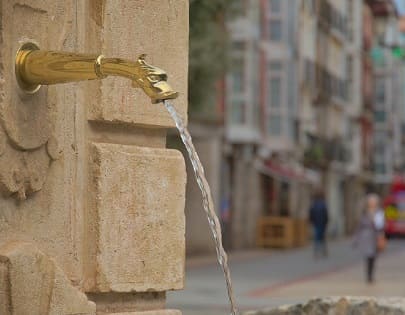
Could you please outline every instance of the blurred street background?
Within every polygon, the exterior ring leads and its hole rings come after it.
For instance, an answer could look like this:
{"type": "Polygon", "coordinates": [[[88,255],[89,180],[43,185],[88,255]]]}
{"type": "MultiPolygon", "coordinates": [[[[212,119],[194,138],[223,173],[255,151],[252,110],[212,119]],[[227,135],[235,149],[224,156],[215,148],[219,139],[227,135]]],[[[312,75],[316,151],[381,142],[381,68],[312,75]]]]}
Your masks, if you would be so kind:
{"type": "MultiPolygon", "coordinates": [[[[388,249],[380,258],[377,268],[376,283],[368,286],[364,281],[363,260],[350,246],[349,241],[335,241],[331,247],[332,253],[328,259],[314,262],[310,248],[298,249],[282,252],[255,251],[243,252],[231,256],[231,264],[233,279],[238,305],[242,311],[262,309],[288,304],[304,303],[311,298],[325,296],[405,296],[405,276],[403,263],[405,259],[405,242],[397,240],[391,241],[388,249]]],[[[186,291],[168,293],[168,303],[169,307],[181,309],[184,315],[218,315],[229,314],[229,307],[227,301],[226,290],[221,272],[215,260],[189,259],[187,270],[186,291]]]]}
{"type": "MultiPolygon", "coordinates": [[[[364,207],[366,193],[378,193],[385,211],[387,235],[405,234],[405,200],[396,196],[405,192],[405,34],[405,0],[190,0],[190,30],[189,127],[209,181],[222,227],[225,247],[231,254],[231,265],[239,304],[245,309],[295,302],[315,295],[401,295],[405,293],[404,268],[399,262],[405,258],[405,241],[398,239],[390,241],[388,249],[377,263],[377,281],[372,287],[364,284],[363,260],[351,247],[350,240],[364,207]],[[329,257],[321,261],[314,261],[311,246],[312,232],[308,222],[308,212],[313,194],[322,189],[329,212],[327,237],[330,241],[329,257]]],[[[188,274],[185,291],[168,294],[168,305],[183,310],[185,315],[226,314],[226,292],[220,272],[214,261],[215,250],[201,203],[201,195],[193,177],[192,166],[188,164],[188,177],[186,205],[188,274]]],[[[173,132],[168,138],[168,146],[184,151],[177,134],[173,132]]]]}

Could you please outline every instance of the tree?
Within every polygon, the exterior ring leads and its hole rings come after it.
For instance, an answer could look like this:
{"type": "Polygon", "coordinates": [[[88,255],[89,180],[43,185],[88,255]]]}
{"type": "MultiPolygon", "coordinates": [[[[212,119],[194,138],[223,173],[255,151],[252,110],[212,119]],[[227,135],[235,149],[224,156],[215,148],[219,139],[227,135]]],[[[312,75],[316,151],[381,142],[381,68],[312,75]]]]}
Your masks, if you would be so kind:
{"type": "Polygon", "coordinates": [[[225,72],[228,52],[227,35],[225,24],[225,17],[228,17],[230,13],[234,13],[235,4],[243,0],[190,0],[190,49],[189,56],[190,60],[189,75],[189,97],[190,115],[193,116],[203,115],[212,110],[216,102],[216,83],[222,77],[225,72]]]}

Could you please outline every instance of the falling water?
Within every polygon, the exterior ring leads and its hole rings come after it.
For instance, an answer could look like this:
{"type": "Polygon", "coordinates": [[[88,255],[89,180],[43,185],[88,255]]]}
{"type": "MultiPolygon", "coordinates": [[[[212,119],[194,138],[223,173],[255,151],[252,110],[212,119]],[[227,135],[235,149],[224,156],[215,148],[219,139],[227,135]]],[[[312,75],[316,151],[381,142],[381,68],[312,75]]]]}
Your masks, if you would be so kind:
{"type": "Polygon", "coordinates": [[[223,271],[225,277],[229,300],[231,307],[231,314],[234,315],[238,314],[234,298],[227,255],[222,244],[222,235],[219,221],[214,209],[214,205],[209,185],[206,179],[203,166],[193,144],[191,136],[177,112],[171,103],[167,100],[163,103],[175,122],[176,126],[180,133],[181,138],[187,150],[194,170],[197,183],[202,193],[203,201],[203,206],[208,218],[209,225],[215,242],[218,261],[223,271]]]}

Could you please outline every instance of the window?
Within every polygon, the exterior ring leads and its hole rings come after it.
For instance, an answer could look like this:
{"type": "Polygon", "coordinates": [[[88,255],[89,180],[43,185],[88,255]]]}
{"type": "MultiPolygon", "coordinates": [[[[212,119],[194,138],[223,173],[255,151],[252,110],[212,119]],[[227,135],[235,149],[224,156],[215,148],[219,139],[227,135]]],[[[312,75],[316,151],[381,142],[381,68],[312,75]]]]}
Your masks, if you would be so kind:
{"type": "Polygon", "coordinates": [[[269,70],[272,71],[281,71],[282,69],[282,63],[278,61],[273,61],[269,63],[269,70]]]}
{"type": "Polygon", "coordinates": [[[245,43],[241,41],[234,41],[233,43],[232,41],[231,47],[232,51],[241,52],[243,52],[245,48],[245,43]]]}
{"type": "Polygon", "coordinates": [[[286,119],[287,112],[283,111],[282,105],[287,102],[287,97],[285,89],[289,87],[286,86],[286,66],[282,60],[274,59],[270,60],[267,66],[268,80],[267,92],[268,122],[268,134],[275,136],[280,136],[283,132],[284,129],[282,121],[286,119]]]}
{"type": "Polygon", "coordinates": [[[353,56],[349,55],[348,54],[346,61],[346,80],[347,94],[348,99],[352,99],[353,94],[352,93],[352,85],[354,81],[353,78],[354,77],[353,70],[354,63],[353,58],[353,56]]]}
{"type": "Polygon", "coordinates": [[[376,173],[382,174],[386,173],[386,167],[384,163],[376,163],[375,165],[375,169],[376,173]]]}
{"type": "Polygon", "coordinates": [[[282,37],[282,29],[281,20],[277,19],[272,19],[271,21],[270,19],[269,26],[270,30],[269,31],[270,36],[270,40],[275,41],[281,41],[282,37]]]}
{"type": "Polygon", "coordinates": [[[245,105],[243,101],[241,100],[234,100],[231,105],[231,122],[236,124],[240,124],[244,123],[245,119],[245,105]]]}
{"type": "Polygon", "coordinates": [[[374,136],[376,142],[378,142],[385,143],[387,138],[387,133],[386,131],[378,130],[379,131],[375,131],[374,136]]]}
{"type": "Polygon", "coordinates": [[[269,90],[270,96],[269,101],[270,99],[270,104],[269,102],[270,107],[277,108],[281,107],[281,78],[277,77],[274,77],[270,79],[270,85],[269,90]]]}
{"type": "Polygon", "coordinates": [[[292,140],[296,140],[297,138],[297,134],[296,130],[297,126],[295,119],[288,117],[287,122],[287,127],[288,137],[292,140]]]}
{"type": "Polygon", "coordinates": [[[386,103],[385,102],[385,82],[383,78],[377,78],[375,82],[375,95],[377,103],[382,104],[386,103]]]}
{"type": "Polygon", "coordinates": [[[242,58],[233,58],[231,74],[231,81],[232,91],[235,92],[239,92],[243,90],[244,86],[244,75],[243,66],[244,66],[242,58]]]}
{"type": "Polygon", "coordinates": [[[374,145],[375,157],[373,157],[377,160],[382,161],[380,160],[384,161],[385,153],[386,149],[386,145],[385,143],[380,141],[376,141],[374,145]]]}
{"type": "Polygon", "coordinates": [[[281,41],[282,37],[282,21],[281,17],[282,11],[282,5],[284,0],[268,0],[268,9],[269,7],[268,15],[269,19],[268,28],[269,40],[274,41],[281,41]]]}
{"type": "Polygon", "coordinates": [[[239,69],[235,69],[232,73],[232,87],[234,91],[241,91],[243,87],[243,76],[242,71],[236,71],[239,69]]]}
{"type": "Polygon", "coordinates": [[[386,112],[382,110],[376,110],[374,113],[374,120],[377,122],[385,122],[386,120],[386,112]]]}
{"type": "Polygon", "coordinates": [[[348,1],[349,10],[347,12],[347,25],[346,25],[348,36],[350,40],[353,40],[353,34],[354,30],[353,29],[354,21],[355,3],[353,0],[349,0],[351,1],[348,1]]]}
{"type": "Polygon", "coordinates": [[[273,14],[276,13],[280,13],[281,9],[281,0],[270,0],[269,3],[270,12],[273,14]]]}
{"type": "Polygon", "coordinates": [[[282,127],[281,121],[281,117],[278,115],[272,115],[269,117],[268,126],[268,132],[270,135],[277,136],[281,134],[281,125],[282,127]]]}
{"type": "Polygon", "coordinates": [[[240,0],[236,1],[233,1],[231,6],[234,11],[241,14],[241,16],[244,12],[246,7],[246,4],[244,0],[240,0]]]}

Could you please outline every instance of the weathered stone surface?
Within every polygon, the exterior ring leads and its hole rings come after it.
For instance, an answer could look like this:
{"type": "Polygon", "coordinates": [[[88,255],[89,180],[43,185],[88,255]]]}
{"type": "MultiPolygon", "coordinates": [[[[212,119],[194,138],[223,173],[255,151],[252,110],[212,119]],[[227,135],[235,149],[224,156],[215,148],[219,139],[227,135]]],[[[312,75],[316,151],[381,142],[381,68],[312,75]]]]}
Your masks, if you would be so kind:
{"type": "Polygon", "coordinates": [[[156,311],[138,312],[134,312],[116,313],[112,313],[109,315],[179,315],[183,314],[179,311],[175,310],[154,310],[156,311]]]}
{"type": "Polygon", "coordinates": [[[367,297],[334,297],[330,298],[314,299],[303,305],[285,306],[276,309],[248,312],[244,315],[400,315],[405,314],[405,298],[383,298],[379,299],[367,297]]]}
{"type": "Polygon", "coordinates": [[[87,295],[90,300],[96,303],[97,307],[97,315],[108,315],[112,313],[138,312],[152,310],[160,310],[165,308],[166,300],[166,292],[143,292],[139,293],[135,292],[126,293],[118,292],[99,292],[97,293],[88,293],[87,295]]]}
{"type": "Polygon", "coordinates": [[[105,144],[93,144],[91,149],[93,169],[92,184],[94,188],[93,219],[89,223],[94,225],[92,230],[98,232],[93,236],[94,242],[89,249],[96,249],[89,259],[94,261],[97,266],[93,281],[88,282],[95,286],[90,290],[125,292],[162,291],[182,288],[184,276],[185,242],[184,206],[186,177],[183,156],[176,150],[154,149],[132,146],[105,144]]]}
{"type": "MultiPolygon", "coordinates": [[[[128,80],[110,77],[104,82],[83,82],[44,87],[35,95],[24,95],[17,86],[14,76],[14,55],[23,42],[33,41],[43,49],[96,53],[134,59],[141,53],[147,53],[150,62],[167,70],[172,86],[182,94],[176,105],[186,116],[186,103],[188,18],[187,1],[179,0],[134,1],[96,0],[83,1],[69,0],[9,0],[0,2],[0,257],[0,315],[41,314],[88,314],[86,296],[78,294],[90,287],[98,291],[97,279],[109,297],[103,306],[117,305],[117,296],[111,290],[135,290],[180,288],[183,280],[184,244],[179,235],[184,227],[184,217],[180,214],[182,193],[175,197],[179,206],[172,212],[173,203],[163,198],[148,212],[140,212],[146,226],[126,226],[128,218],[124,216],[125,202],[118,198],[121,206],[115,218],[104,207],[101,218],[94,216],[92,183],[88,181],[93,167],[90,161],[89,143],[95,142],[165,148],[166,126],[174,126],[161,105],[152,105],[142,92],[133,90],[128,80]],[[26,255],[13,256],[16,251],[7,244],[25,242],[45,253],[37,254],[28,250],[26,255]],[[114,274],[118,264],[114,259],[122,258],[124,249],[128,252],[128,260],[135,258],[135,263],[120,269],[114,274]],[[20,297],[12,300],[13,288],[24,284],[20,297]],[[162,258],[163,271],[156,272],[156,257],[162,258]],[[153,221],[161,214],[172,226],[153,221]],[[109,230],[107,220],[114,218],[112,225],[118,226],[120,230],[109,230]],[[153,232],[162,242],[162,248],[153,240],[153,232]],[[109,244],[109,239],[116,241],[120,238],[129,242],[109,244]],[[177,250],[180,254],[177,260],[170,260],[177,250]],[[124,282],[125,278],[137,280],[131,284],[124,282]],[[168,239],[181,240],[172,246],[168,239]],[[18,311],[9,314],[11,305],[18,311]],[[31,292],[27,282],[38,292],[31,292]],[[42,311],[49,300],[49,309],[42,311]],[[123,251],[113,252],[123,245],[123,251]],[[145,256],[145,268],[140,260],[145,256]]],[[[140,311],[164,308],[164,291],[151,301],[140,294],[135,300],[125,301],[125,311],[140,311]]],[[[156,170],[162,178],[169,178],[173,174],[165,163],[165,157],[161,157],[156,170]]],[[[99,203],[106,207],[114,204],[110,193],[105,186],[105,194],[99,203]]],[[[130,188],[140,193],[146,188],[137,186],[130,188]]],[[[121,190],[120,183],[115,183],[115,190],[121,190]]],[[[175,185],[179,185],[179,178],[174,176],[175,185]]],[[[168,162],[176,159],[169,153],[168,162]]],[[[128,197],[123,191],[118,197],[128,197]]]]}
{"type": "Polygon", "coordinates": [[[49,258],[29,243],[18,242],[7,244],[0,249],[0,277],[1,283],[0,306],[1,314],[38,315],[60,315],[65,314],[76,315],[95,315],[95,304],[87,300],[86,296],[76,288],[73,287],[60,268],[56,266],[54,261],[49,258]]]}
{"type": "Polygon", "coordinates": [[[14,57],[17,50],[24,41],[35,41],[42,49],[64,50],[71,51],[79,45],[75,23],[76,15],[76,0],[59,1],[39,0],[11,0],[0,2],[0,190],[0,246],[11,241],[22,240],[35,244],[50,256],[55,259],[71,280],[78,281],[81,273],[80,236],[83,208],[80,204],[80,189],[75,185],[80,185],[82,175],[77,172],[81,164],[85,164],[83,153],[72,150],[73,145],[77,146],[83,139],[83,128],[79,122],[86,121],[85,115],[80,113],[75,92],[72,87],[61,85],[54,87],[44,88],[36,95],[25,94],[20,91],[14,76],[14,57]],[[63,152],[59,159],[52,163],[51,159],[57,158],[63,152]],[[19,198],[17,202],[9,196],[19,198]]]}
{"type": "MultiPolygon", "coordinates": [[[[116,0],[108,0],[104,1],[93,1],[91,9],[95,29],[103,40],[100,48],[103,54],[107,56],[120,57],[135,60],[142,54],[146,54],[148,62],[163,69],[168,73],[170,85],[181,94],[179,98],[173,102],[183,118],[187,119],[187,83],[188,59],[188,1],[180,0],[157,1],[143,0],[122,0],[118,6],[116,0]],[[143,21],[139,24],[127,22],[134,20],[143,21]]],[[[89,100],[90,104],[88,118],[91,120],[159,126],[174,126],[173,122],[161,104],[152,105],[149,98],[139,89],[133,89],[129,80],[121,78],[108,78],[99,83],[100,89],[91,89],[96,92],[89,100]]]]}
{"type": "Polygon", "coordinates": [[[0,106],[0,153],[1,157],[0,165],[8,165],[0,169],[0,180],[1,192],[7,196],[11,195],[23,200],[29,195],[42,189],[50,164],[51,158],[47,155],[46,144],[54,133],[55,113],[56,108],[53,94],[44,86],[36,95],[30,95],[21,91],[17,85],[14,73],[14,57],[18,48],[25,42],[30,41],[37,43],[42,49],[58,49],[62,44],[62,40],[66,41],[66,32],[72,32],[71,20],[72,16],[72,1],[58,2],[19,0],[2,1],[1,16],[2,26],[0,38],[0,106]],[[13,161],[12,165],[8,168],[9,160],[13,161]]]}

